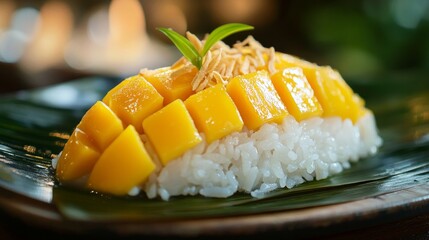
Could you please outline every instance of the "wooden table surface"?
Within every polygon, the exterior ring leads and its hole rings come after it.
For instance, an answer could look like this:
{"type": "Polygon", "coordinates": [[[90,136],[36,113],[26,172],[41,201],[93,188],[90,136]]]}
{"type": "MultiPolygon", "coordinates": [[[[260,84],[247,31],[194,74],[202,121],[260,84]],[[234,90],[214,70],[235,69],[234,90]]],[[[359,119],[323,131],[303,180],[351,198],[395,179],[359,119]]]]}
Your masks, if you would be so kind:
{"type": "MultiPolygon", "coordinates": [[[[293,239],[429,239],[429,186],[425,184],[396,192],[362,200],[339,204],[270,214],[210,219],[202,219],[150,224],[132,223],[102,226],[104,225],[87,226],[61,220],[62,227],[53,224],[58,223],[58,219],[50,222],[44,220],[51,218],[62,217],[46,214],[41,221],[24,210],[17,209],[15,204],[23,200],[21,197],[14,196],[7,198],[2,194],[0,217],[0,239],[4,240],[13,239],[151,239],[250,239],[260,238],[267,239],[280,235],[293,239]]],[[[31,203],[33,207],[38,208],[37,204],[31,203]]],[[[44,207],[40,205],[42,210],[48,213],[44,207]]]]}
{"type": "MultiPolygon", "coordinates": [[[[272,233],[263,233],[241,236],[224,236],[220,239],[254,239],[258,238],[269,239],[278,235],[288,236],[291,239],[366,239],[403,239],[418,240],[429,239],[429,213],[426,211],[419,215],[391,221],[379,224],[369,222],[364,224],[360,224],[336,230],[330,229],[325,229],[313,230],[321,232],[305,232],[276,231],[272,233]]],[[[91,239],[172,239],[168,237],[160,237],[130,236],[126,237],[119,235],[103,233],[89,233],[85,234],[73,233],[64,233],[56,231],[37,227],[27,223],[4,211],[0,211],[0,239],[5,240],[36,239],[75,239],[73,240],[91,239]]],[[[202,236],[197,237],[183,238],[176,237],[173,239],[215,239],[220,237],[202,236]]]]}

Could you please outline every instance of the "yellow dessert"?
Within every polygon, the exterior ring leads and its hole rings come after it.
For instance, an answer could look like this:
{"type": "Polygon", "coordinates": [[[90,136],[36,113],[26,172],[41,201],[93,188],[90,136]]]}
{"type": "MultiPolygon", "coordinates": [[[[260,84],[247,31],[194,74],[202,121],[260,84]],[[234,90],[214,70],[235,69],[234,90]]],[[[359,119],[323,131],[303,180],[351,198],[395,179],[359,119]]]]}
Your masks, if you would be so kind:
{"type": "Polygon", "coordinates": [[[146,185],[155,190],[150,193],[168,200],[169,194],[201,194],[207,196],[224,196],[239,191],[251,192],[264,184],[280,186],[296,181],[291,176],[301,179],[307,179],[309,174],[316,179],[326,178],[333,171],[342,171],[342,163],[373,151],[380,145],[378,137],[371,129],[375,129],[371,111],[365,107],[365,101],[351,89],[338,71],[329,66],[321,66],[262,46],[251,37],[230,47],[216,39],[232,29],[249,29],[245,26],[231,24],[219,28],[203,42],[191,34],[187,35],[189,40],[167,29],[161,30],[178,42],[185,56],[172,65],[154,69],[142,69],[139,73],[124,80],[107,92],[102,101],[98,101],[86,112],[66,143],[56,165],[56,176],[61,183],[71,183],[87,179],[85,187],[99,192],[116,195],[125,195],[134,189],[142,190],[146,185]],[[350,134],[354,144],[359,143],[364,144],[349,155],[331,152],[347,148],[348,142],[337,142],[340,147],[327,147],[329,154],[319,151],[333,142],[342,128],[356,134],[350,134]],[[333,120],[335,133],[330,133],[316,125],[327,119],[333,120]],[[321,139],[308,139],[317,133],[330,139],[317,146],[310,145],[321,139]],[[166,178],[173,182],[166,187],[166,178]],[[306,156],[305,151],[314,151],[306,156]],[[224,188],[228,189],[227,194],[223,192],[224,188]]]}

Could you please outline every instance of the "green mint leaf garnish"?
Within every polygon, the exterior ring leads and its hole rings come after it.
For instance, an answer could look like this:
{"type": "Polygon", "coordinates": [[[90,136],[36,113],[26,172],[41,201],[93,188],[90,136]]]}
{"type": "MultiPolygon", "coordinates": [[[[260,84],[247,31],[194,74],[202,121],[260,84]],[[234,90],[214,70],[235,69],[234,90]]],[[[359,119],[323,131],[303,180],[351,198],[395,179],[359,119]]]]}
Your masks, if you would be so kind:
{"type": "Polygon", "coordinates": [[[241,31],[250,30],[254,29],[254,27],[249,25],[238,23],[231,23],[220,26],[211,32],[207,38],[202,49],[201,53],[199,53],[188,39],[171,29],[165,28],[158,28],[158,30],[167,36],[174,44],[183,55],[186,58],[195,66],[200,69],[202,65],[202,59],[214,44],[219,41],[230,35],[241,31]]]}
{"type": "Polygon", "coordinates": [[[228,36],[241,31],[250,30],[254,29],[254,27],[249,25],[238,23],[231,23],[220,26],[211,32],[209,36],[207,38],[203,47],[201,54],[201,56],[205,56],[205,55],[215,43],[227,37],[228,36]]]}
{"type": "Polygon", "coordinates": [[[202,58],[190,41],[183,36],[176,32],[170,29],[166,28],[158,28],[158,30],[167,36],[175,45],[178,49],[183,55],[186,58],[194,65],[199,69],[201,68],[201,64],[202,58]]]}

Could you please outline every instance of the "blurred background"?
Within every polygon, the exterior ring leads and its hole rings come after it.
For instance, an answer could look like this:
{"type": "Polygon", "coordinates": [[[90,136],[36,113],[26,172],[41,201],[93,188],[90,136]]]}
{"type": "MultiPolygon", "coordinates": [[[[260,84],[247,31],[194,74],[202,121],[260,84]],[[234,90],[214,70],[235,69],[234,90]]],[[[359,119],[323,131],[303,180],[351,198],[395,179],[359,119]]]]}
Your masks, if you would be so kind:
{"type": "Polygon", "coordinates": [[[157,31],[156,27],[170,27],[183,34],[188,30],[201,38],[220,24],[231,22],[241,22],[256,26],[254,31],[236,34],[224,40],[229,44],[242,40],[250,33],[266,47],[274,46],[276,50],[298,56],[321,65],[330,65],[339,70],[347,81],[371,81],[382,78],[405,78],[419,75],[425,82],[425,74],[429,66],[429,0],[338,1],[242,0],[126,0],[101,1],[69,0],[0,0],[0,93],[40,87],[88,76],[106,76],[120,78],[136,74],[142,68],[153,68],[165,66],[174,62],[180,57],[179,53],[164,36],[157,31]]]}

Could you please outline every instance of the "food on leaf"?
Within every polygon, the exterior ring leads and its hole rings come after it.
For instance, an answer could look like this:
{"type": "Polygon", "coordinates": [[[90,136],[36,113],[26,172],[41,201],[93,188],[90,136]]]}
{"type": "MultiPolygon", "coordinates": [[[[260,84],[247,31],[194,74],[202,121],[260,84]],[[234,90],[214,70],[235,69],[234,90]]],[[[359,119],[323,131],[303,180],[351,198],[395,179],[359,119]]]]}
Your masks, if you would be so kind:
{"type": "Polygon", "coordinates": [[[233,33],[253,29],[249,25],[232,23],[219,27],[202,40],[187,31],[186,38],[170,29],[160,28],[167,35],[184,55],[174,64],[155,69],[143,69],[114,87],[84,115],[60,154],[53,162],[56,169],[56,176],[61,184],[76,184],[105,194],[124,195],[146,194],[147,198],[160,198],[166,201],[175,196],[190,195],[224,198],[239,192],[247,193],[256,198],[263,198],[267,193],[282,188],[292,188],[305,182],[324,179],[354,166],[362,158],[375,154],[382,143],[372,111],[366,107],[365,102],[347,83],[336,69],[330,66],[322,66],[262,45],[251,36],[230,46],[221,40],[233,33]]]}

